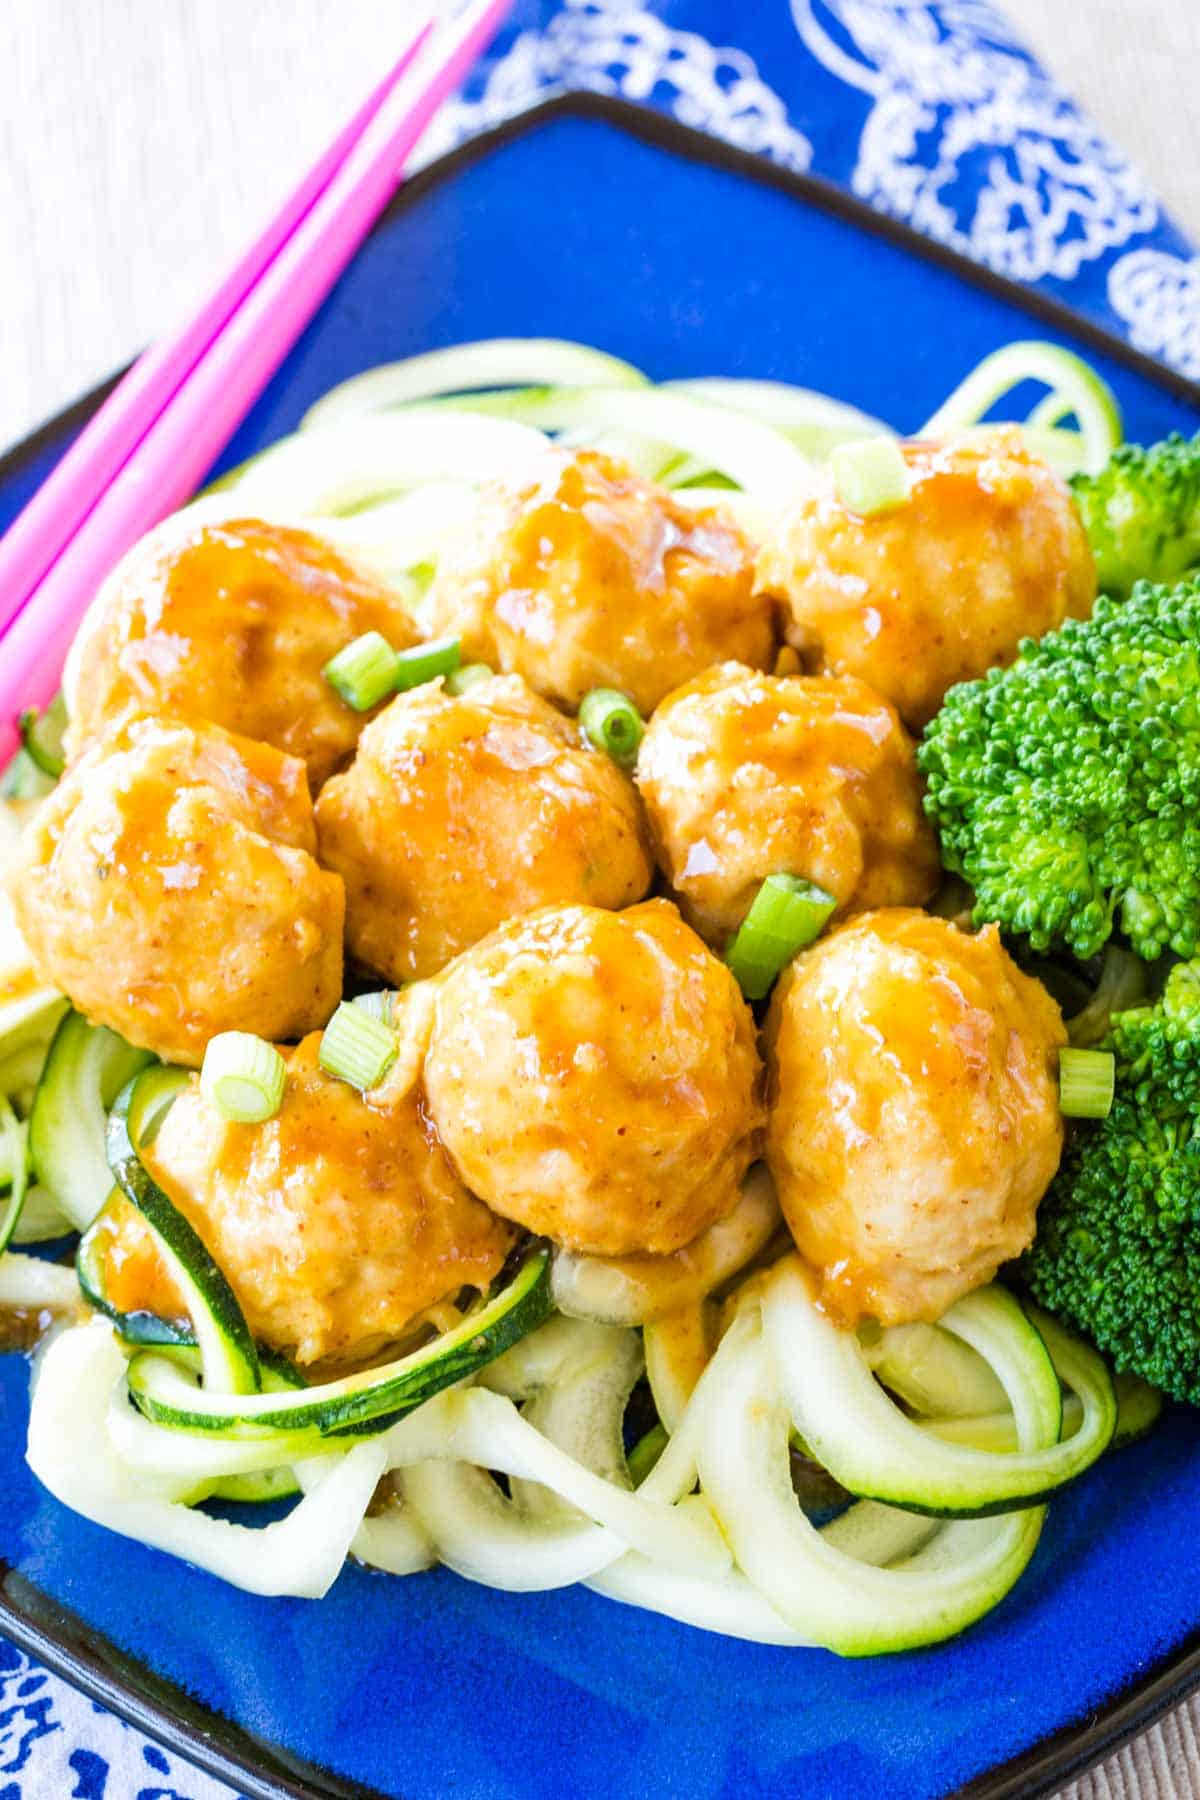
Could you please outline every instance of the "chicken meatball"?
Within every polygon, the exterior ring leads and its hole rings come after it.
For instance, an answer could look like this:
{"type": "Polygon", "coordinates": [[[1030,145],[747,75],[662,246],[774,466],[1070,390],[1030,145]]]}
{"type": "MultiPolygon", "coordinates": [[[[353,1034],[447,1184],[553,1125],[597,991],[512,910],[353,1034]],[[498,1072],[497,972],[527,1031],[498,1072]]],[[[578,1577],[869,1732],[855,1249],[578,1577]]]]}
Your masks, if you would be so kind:
{"type": "Polygon", "coordinates": [[[204,514],[183,513],[146,537],[118,566],[97,597],[72,648],[63,677],[69,717],[67,749],[74,756],[115,718],[131,710],[215,723],[304,759],[315,788],[351,753],[364,718],[339,697],[321,673],[328,659],[359,635],[374,629],[399,649],[413,644],[419,636],[399,599],[311,533],[251,519],[205,522],[204,514]]]}
{"type": "Polygon", "coordinates": [[[321,861],[344,877],[347,896],[347,945],[356,959],[396,983],[431,974],[507,919],[546,905],[577,901],[617,909],[643,897],[653,875],[642,814],[633,783],[608,757],[581,746],[578,730],[515,676],[493,678],[454,698],[435,681],[398,696],[364,732],[352,767],[326,784],[316,810],[321,861]]]}
{"type": "Polygon", "coordinates": [[[1039,1202],[1057,1167],[1063,1136],[1056,1081],[1057,1053],[1066,1040],[1058,1007],[1041,985],[1021,972],[1003,948],[994,925],[973,936],[938,918],[910,909],[889,909],[854,917],[797,958],[776,987],[768,1019],[769,1117],[766,1155],[786,1218],[799,1249],[818,1273],[824,1306],[845,1325],[867,1314],[887,1324],[933,1320],[1030,1244],[1039,1202]]]}
{"type": "Polygon", "coordinates": [[[789,510],[758,557],[759,586],[787,603],[789,641],[823,672],[859,676],[891,701],[913,730],[929,722],[950,686],[1013,660],[1022,637],[1040,637],[1070,618],[1088,617],[1097,591],[1091,553],[1073,498],[1060,476],[1028,447],[1017,429],[979,429],[943,446],[919,441],[902,446],[911,484],[909,499],[895,509],[864,518],[846,508],[826,476],[789,510]]]}
{"type": "Polygon", "coordinates": [[[665,900],[653,900],[619,913],[581,906],[545,910],[510,923],[453,963],[439,981],[424,1075],[432,1117],[463,1179],[493,1210],[574,1250],[605,1255],[674,1252],[733,1209],[746,1168],[757,1152],[763,1116],[753,1018],[731,975],[665,900]]]}
{"type": "Polygon", "coordinates": [[[212,726],[145,717],[121,722],[72,766],[33,820],[9,885],[18,923],[42,971],[90,1018],[171,1061],[197,1066],[210,1037],[229,1028],[288,1039],[326,1022],[341,995],[344,895],[340,878],[317,867],[311,802],[303,762],[212,726]]]}
{"type": "Polygon", "coordinates": [[[551,448],[522,480],[496,485],[482,503],[475,531],[458,552],[444,559],[430,596],[432,630],[461,638],[464,655],[522,675],[536,691],[573,711],[592,687],[613,687],[629,695],[643,712],[649,712],[667,692],[714,662],[729,656],[756,667],[768,666],[775,647],[774,603],[754,593],[752,552],[735,523],[716,511],[698,512],[677,504],[668,493],[607,456],[551,448]]]}
{"type": "Polygon", "coordinates": [[[864,683],[850,677],[773,677],[729,663],[710,670],[668,697],[649,724],[638,758],[637,783],[648,810],[661,866],[691,923],[711,942],[721,945],[738,929],[764,877],[781,872],[808,878],[834,896],[842,910],[924,902],[936,886],[939,867],[934,837],[923,813],[912,744],[891,706],[864,683]]]}
{"type": "MultiPolygon", "coordinates": [[[[205,1099],[196,1080],[176,1099],[145,1158],[150,1169],[191,1221],[234,1289],[255,1338],[307,1364],[325,1358],[362,1359],[405,1334],[417,1314],[467,1287],[486,1287],[502,1266],[514,1233],[467,1192],[455,1174],[423,1109],[418,1061],[402,1057],[381,1086],[364,1095],[320,1070],[318,1032],[283,1053],[288,1063],[287,1083],[278,1115],[263,1124],[231,1124],[205,1099]]],[[[101,1225],[108,1296],[121,1311],[144,1309],[173,1317],[185,1310],[139,1214],[119,1207],[101,1225]]]]}

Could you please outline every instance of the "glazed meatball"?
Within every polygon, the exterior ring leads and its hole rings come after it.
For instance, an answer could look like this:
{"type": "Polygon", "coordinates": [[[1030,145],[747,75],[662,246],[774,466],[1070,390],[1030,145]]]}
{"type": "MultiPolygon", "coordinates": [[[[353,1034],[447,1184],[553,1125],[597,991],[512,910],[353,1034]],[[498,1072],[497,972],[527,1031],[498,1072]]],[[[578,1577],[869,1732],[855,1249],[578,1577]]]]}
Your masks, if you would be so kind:
{"type": "Polygon", "coordinates": [[[773,677],[729,663],[708,671],[667,698],[650,721],[638,758],[637,783],[650,815],[660,865],[691,923],[713,944],[722,944],[737,930],[765,876],[783,872],[809,879],[835,897],[841,910],[924,902],[937,884],[938,862],[934,837],[924,817],[912,743],[890,705],[863,682],[849,677],[773,677]]]}
{"type": "Polygon", "coordinates": [[[945,445],[917,442],[902,446],[912,485],[908,501],[893,510],[865,518],[846,509],[826,476],[785,515],[759,556],[759,585],[785,600],[790,619],[786,635],[824,673],[858,675],[892,702],[910,728],[919,729],[933,716],[950,686],[1013,660],[1023,636],[1039,637],[1071,618],[1088,617],[1097,591],[1091,553],[1073,498],[1060,476],[1027,446],[1018,430],[977,430],[945,445]]]}
{"type": "Polygon", "coordinates": [[[774,603],[753,593],[753,556],[737,525],[719,513],[684,509],[666,492],[605,455],[550,448],[522,480],[495,486],[482,504],[474,534],[440,568],[431,595],[431,629],[461,638],[464,656],[522,674],[536,691],[573,711],[592,687],[613,687],[629,695],[642,712],[650,712],[667,692],[714,662],[730,656],[756,667],[768,666],[774,651],[774,603]]]}
{"type": "Polygon", "coordinates": [[[842,925],[798,957],[776,986],[768,1019],[769,1115],[766,1155],[794,1241],[820,1276],[822,1303],[844,1324],[868,1314],[886,1324],[935,1319],[1032,1242],[1037,1206],[1058,1165],[1063,1134],[1057,1091],[1057,1052],[1066,1040],[1058,1007],[1045,990],[1012,963],[993,925],[973,936],[937,917],[899,907],[861,915],[842,925]]]}
{"type": "Polygon", "coordinates": [[[343,875],[347,889],[347,945],[356,959],[396,983],[431,974],[507,919],[542,906],[577,901],[617,909],[643,897],[652,873],[641,808],[631,780],[606,756],[581,746],[579,730],[515,676],[493,678],[454,698],[435,681],[398,696],[364,731],[352,768],[325,785],[316,810],[321,862],[343,875]]]}
{"type": "Polygon", "coordinates": [[[665,900],[654,900],[618,913],[580,906],[546,910],[512,922],[457,960],[439,981],[424,1077],[434,1121],[463,1179],[493,1210],[574,1250],[609,1255],[674,1252],[733,1209],[743,1176],[758,1148],[762,1113],[754,1021],[731,975],[665,900]]]}
{"type": "MultiPolygon", "coordinates": [[[[381,1086],[364,1095],[320,1070],[319,1032],[285,1055],[289,1073],[279,1114],[263,1124],[231,1124],[207,1101],[195,1080],[173,1104],[145,1160],[195,1227],[234,1289],[256,1339],[307,1364],[325,1358],[362,1359],[399,1337],[420,1312],[468,1287],[485,1287],[502,1266],[514,1233],[464,1189],[422,1109],[418,1062],[402,1056],[381,1086]]],[[[118,1208],[102,1224],[108,1295],[121,1311],[145,1308],[171,1317],[185,1311],[141,1219],[131,1208],[118,1208]]]]}
{"type": "Polygon", "coordinates": [[[64,694],[70,720],[67,748],[74,756],[114,719],[130,710],[212,722],[303,759],[316,788],[352,751],[364,718],[339,697],[321,673],[327,660],[360,634],[377,630],[397,649],[412,645],[419,636],[399,599],[313,534],[252,519],[206,522],[202,511],[170,519],[132,550],[101,589],[72,648],[64,673],[64,694]]]}
{"type": "Polygon", "coordinates": [[[294,1037],[326,1021],[341,996],[344,895],[340,878],[319,868],[305,766],[265,744],[238,738],[216,727],[141,717],[121,723],[73,765],[33,819],[9,885],[18,923],[40,967],[85,1015],[169,1060],[196,1066],[211,1035],[239,1028],[268,1037],[294,1037]]]}

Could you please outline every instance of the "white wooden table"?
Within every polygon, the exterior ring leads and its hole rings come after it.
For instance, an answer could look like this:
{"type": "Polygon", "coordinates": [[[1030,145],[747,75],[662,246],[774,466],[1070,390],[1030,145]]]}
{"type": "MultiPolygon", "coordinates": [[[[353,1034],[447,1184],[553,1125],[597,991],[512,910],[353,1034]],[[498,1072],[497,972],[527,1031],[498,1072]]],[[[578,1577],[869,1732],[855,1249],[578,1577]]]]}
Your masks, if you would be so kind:
{"type": "MultiPolygon", "coordinates": [[[[0,0],[0,449],[119,364],[187,306],[311,158],[387,58],[409,0],[0,0]]],[[[1200,241],[1200,0],[998,0],[1044,60],[1143,169],[1193,238],[1200,241]]],[[[1071,1800],[1189,1800],[1200,1795],[1200,1701],[1179,1711],[1063,1794],[1071,1800]]]]}

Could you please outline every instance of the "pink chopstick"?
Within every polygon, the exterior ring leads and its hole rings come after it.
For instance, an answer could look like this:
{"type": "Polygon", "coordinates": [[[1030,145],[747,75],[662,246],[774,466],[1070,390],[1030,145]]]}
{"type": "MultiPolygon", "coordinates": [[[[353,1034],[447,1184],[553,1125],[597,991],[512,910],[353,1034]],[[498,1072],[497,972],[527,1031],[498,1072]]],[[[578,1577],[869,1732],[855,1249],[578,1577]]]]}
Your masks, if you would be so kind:
{"type": "Polygon", "coordinates": [[[54,696],[68,642],[101,581],[134,541],[192,493],[345,267],[399,181],[404,162],[442,100],[453,91],[508,12],[512,0],[476,0],[434,33],[380,106],[332,179],[108,486],[5,635],[0,665],[0,766],[19,743],[15,717],[22,706],[43,706],[54,696]]]}
{"type": "Polygon", "coordinates": [[[72,445],[0,541],[0,631],[19,611],[57,556],[83,522],[118,469],[134,449],[324,189],[421,46],[432,26],[432,10],[425,8],[392,69],[283,204],[281,209],[200,309],[181,329],[150,348],[139,358],[72,445]]]}

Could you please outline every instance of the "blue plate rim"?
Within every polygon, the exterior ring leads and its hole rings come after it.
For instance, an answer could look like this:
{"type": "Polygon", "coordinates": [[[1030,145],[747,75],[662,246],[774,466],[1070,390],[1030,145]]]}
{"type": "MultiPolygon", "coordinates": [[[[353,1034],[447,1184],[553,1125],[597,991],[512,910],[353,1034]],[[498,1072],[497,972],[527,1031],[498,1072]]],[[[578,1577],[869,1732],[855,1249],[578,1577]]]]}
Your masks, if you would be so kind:
{"type": "MultiPolygon", "coordinates": [[[[93,1700],[164,1746],[254,1800],[406,1800],[352,1782],[249,1733],[234,1721],[202,1705],[46,1595],[0,1559],[0,1633],[93,1700]]],[[[442,181],[514,139],[562,116],[597,120],[672,153],[777,189],[942,267],[1043,323],[1070,334],[1200,410],[1200,385],[1159,362],[1059,300],[989,270],[819,177],[779,166],[677,121],[664,113],[604,94],[572,92],[552,97],[479,134],[427,165],[403,185],[374,228],[382,228],[442,181]]],[[[952,1792],[941,1800],[1040,1800],[1110,1755],[1200,1688],[1200,1627],[1138,1679],[1114,1694],[1100,1711],[1086,1713],[952,1792]]],[[[64,432],[83,425],[126,372],[120,368],[0,454],[0,484],[19,471],[64,432]]]]}

